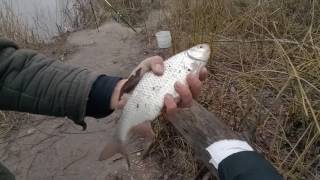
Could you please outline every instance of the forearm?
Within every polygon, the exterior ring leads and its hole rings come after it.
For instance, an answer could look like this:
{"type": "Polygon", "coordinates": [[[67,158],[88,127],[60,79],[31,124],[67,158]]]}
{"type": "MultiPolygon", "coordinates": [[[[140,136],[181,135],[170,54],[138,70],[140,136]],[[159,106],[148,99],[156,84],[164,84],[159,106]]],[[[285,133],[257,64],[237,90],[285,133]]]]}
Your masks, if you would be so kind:
{"type": "Polygon", "coordinates": [[[261,155],[254,151],[245,141],[235,140],[223,140],[215,143],[208,147],[207,150],[210,154],[212,158],[210,162],[218,169],[219,174],[219,178],[222,180],[282,180],[282,177],[278,173],[274,167],[261,155]]]}
{"type": "Polygon", "coordinates": [[[0,38],[0,109],[5,110],[11,110],[39,114],[55,116],[68,117],[78,124],[85,128],[84,117],[87,115],[95,117],[100,117],[108,115],[112,112],[109,101],[112,95],[113,89],[117,81],[121,78],[110,77],[92,72],[83,68],[69,66],[58,61],[50,59],[33,51],[27,50],[20,50],[14,43],[0,38]]]}
{"type": "Polygon", "coordinates": [[[86,110],[86,116],[90,116],[96,118],[100,118],[105,117],[112,113],[114,111],[111,107],[111,101],[112,95],[117,84],[121,79],[120,77],[112,77],[104,75],[102,75],[98,77],[98,78],[94,83],[91,89],[88,100],[86,110]]]}

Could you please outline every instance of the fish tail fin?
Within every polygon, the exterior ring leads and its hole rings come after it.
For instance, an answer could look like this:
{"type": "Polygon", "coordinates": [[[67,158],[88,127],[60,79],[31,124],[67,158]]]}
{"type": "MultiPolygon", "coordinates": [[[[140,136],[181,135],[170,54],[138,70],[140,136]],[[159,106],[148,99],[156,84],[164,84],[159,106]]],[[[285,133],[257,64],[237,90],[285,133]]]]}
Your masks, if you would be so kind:
{"type": "Polygon", "coordinates": [[[107,144],[101,152],[98,160],[101,161],[107,160],[108,159],[119,153],[120,154],[125,158],[129,168],[130,168],[130,163],[129,156],[125,147],[123,143],[120,141],[116,139],[114,139],[109,143],[107,144]]]}
{"type": "Polygon", "coordinates": [[[155,134],[153,130],[151,125],[151,121],[146,121],[144,122],[139,124],[132,128],[130,132],[146,139],[148,139],[153,140],[155,136],[155,134]]]}

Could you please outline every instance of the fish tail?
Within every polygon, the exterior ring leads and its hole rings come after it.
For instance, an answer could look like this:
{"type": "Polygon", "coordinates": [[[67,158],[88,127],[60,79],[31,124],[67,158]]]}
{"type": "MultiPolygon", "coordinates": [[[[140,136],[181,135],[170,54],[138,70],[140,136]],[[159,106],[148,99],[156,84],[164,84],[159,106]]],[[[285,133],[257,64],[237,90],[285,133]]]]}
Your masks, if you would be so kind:
{"type": "Polygon", "coordinates": [[[111,142],[107,143],[107,144],[101,152],[98,160],[101,161],[107,160],[108,159],[119,153],[120,154],[124,157],[127,163],[129,168],[130,168],[130,163],[129,156],[126,149],[124,145],[121,141],[114,138],[111,142]]]}

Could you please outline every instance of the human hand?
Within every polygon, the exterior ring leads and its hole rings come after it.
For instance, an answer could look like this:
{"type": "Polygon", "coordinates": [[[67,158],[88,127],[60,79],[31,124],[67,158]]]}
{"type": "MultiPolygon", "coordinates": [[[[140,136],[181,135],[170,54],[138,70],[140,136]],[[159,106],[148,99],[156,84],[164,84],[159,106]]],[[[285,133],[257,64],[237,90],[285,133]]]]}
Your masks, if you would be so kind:
{"type": "Polygon", "coordinates": [[[160,56],[154,56],[146,59],[141,62],[132,72],[129,77],[129,79],[126,79],[119,81],[114,90],[113,93],[111,100],[111,104],[110,105],[111,109],[122,109],[125,105],[127,101],[127,97],[123,94],[129,92],[134,89],[134,88],[138,83],[142,77],[145,73],[151,71],[155,74],[158,75],[162,75],[164,71],[164,67],[163,60],[160,56]]]}
{"type": "Polygon", "coordinates": [[[199,72],[200,73],[194,74],[190,73],[187,77],[187,85],[183,85],[182,83],[176,82],[175,85],[175,89],[179,96],[178,98],[174,98],[170,94],[166,95],[164,100],[166,113],[168,114],[172,114],[173,113],[179,108],[191,107],[193,99],[197,98],[200,94],[200,91],[202,86],[202,82],[206,79],[208,72],[206,68],[202,67],[199,72]]]}

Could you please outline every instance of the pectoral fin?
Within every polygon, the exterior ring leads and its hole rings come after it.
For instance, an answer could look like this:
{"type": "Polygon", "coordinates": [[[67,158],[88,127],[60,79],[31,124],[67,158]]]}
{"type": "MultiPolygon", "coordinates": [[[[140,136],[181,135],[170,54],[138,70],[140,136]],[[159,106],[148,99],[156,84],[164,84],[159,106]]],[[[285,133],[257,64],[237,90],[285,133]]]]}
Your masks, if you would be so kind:
{"type": "Polygon", "coordinates": [[[132,91],[134,89],[141,79],[142,78],[141,73],[142,69],[140,67],[134,74],[130,76],[128,80],[123,86],[120,91],[120,97],[119,95],[120,99],[124,93],[128,93],[132,91]]]}

